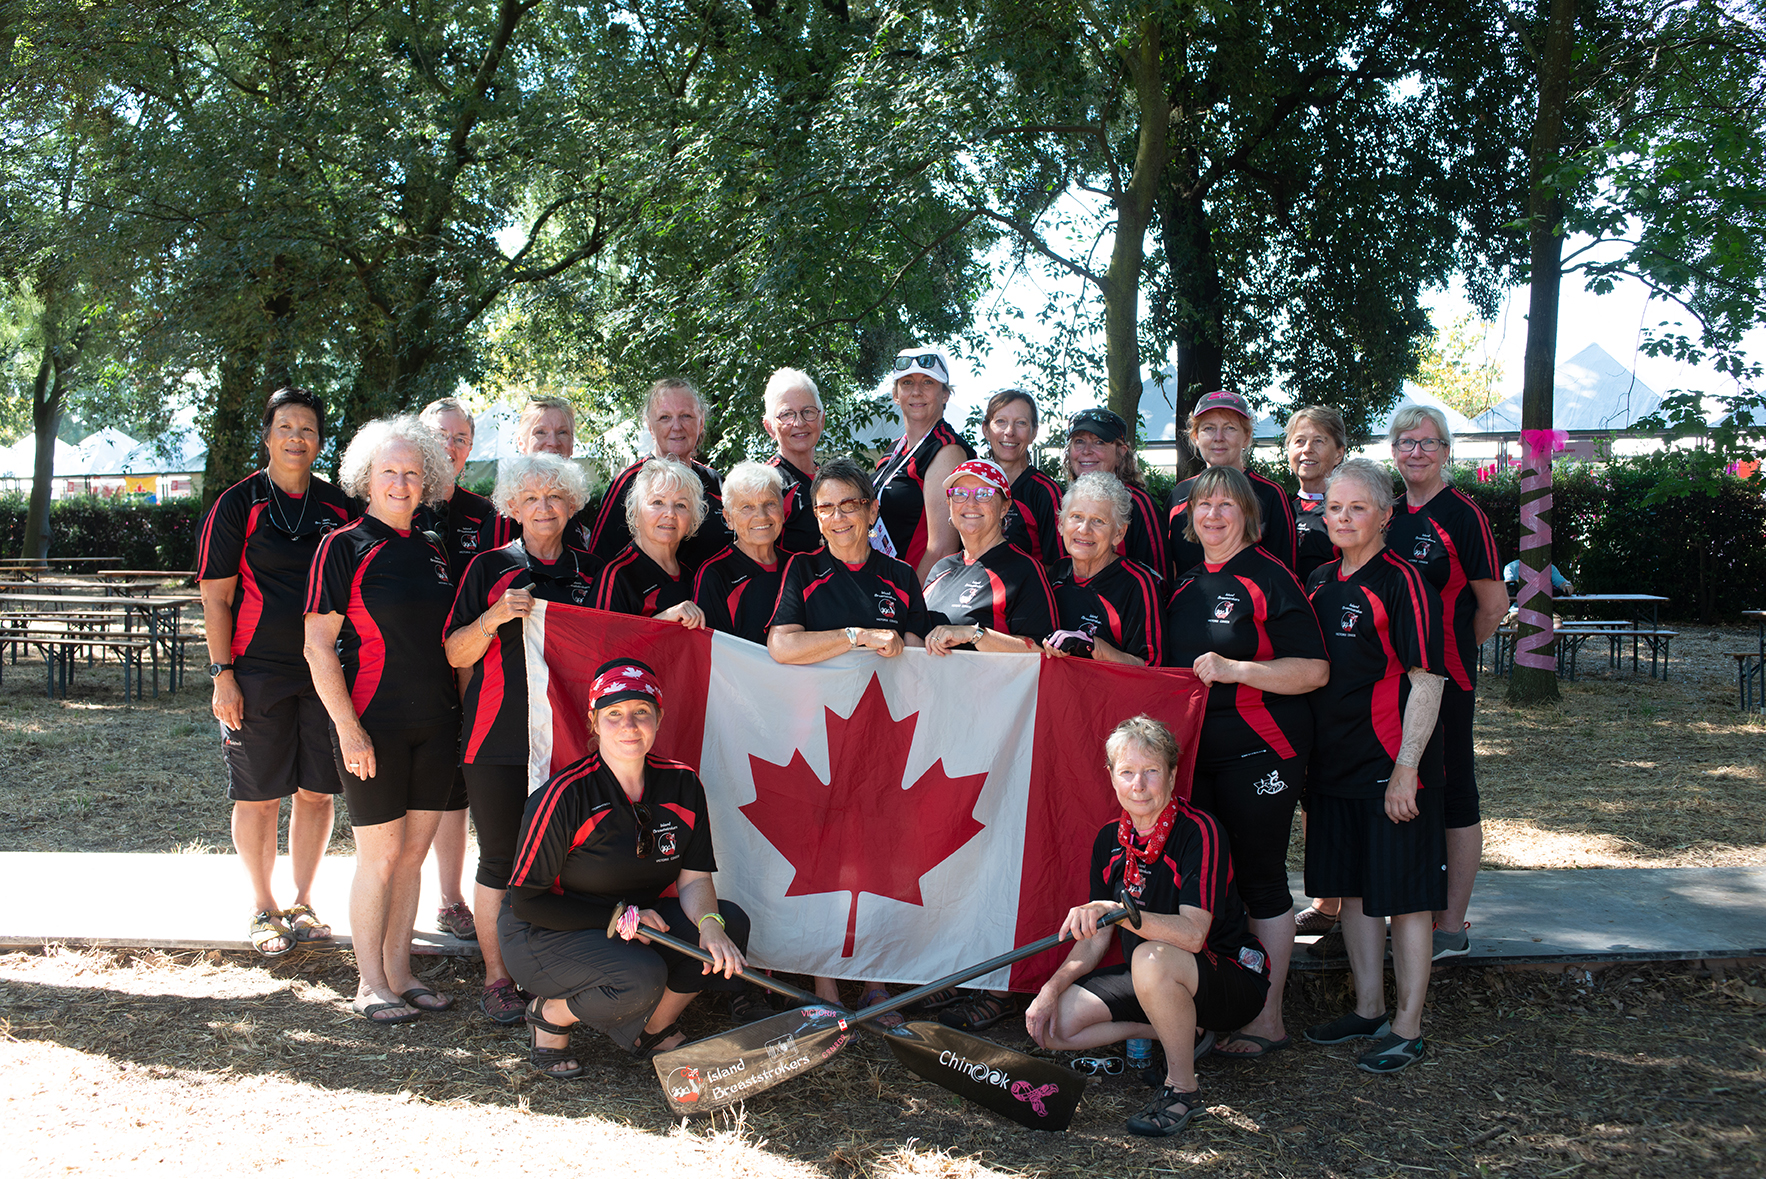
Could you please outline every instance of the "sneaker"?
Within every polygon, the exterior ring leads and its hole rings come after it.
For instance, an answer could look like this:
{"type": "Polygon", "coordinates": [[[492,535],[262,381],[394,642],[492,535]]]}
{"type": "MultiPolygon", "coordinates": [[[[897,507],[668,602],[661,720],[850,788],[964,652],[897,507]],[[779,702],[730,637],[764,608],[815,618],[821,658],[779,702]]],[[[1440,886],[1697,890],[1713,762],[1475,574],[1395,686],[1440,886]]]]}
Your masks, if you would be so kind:
{"type": "Polygon", "coordinates": [[[1320,1044],[1336,1044],[1356,1039],[1375,1039],[1387,1035],[1390,1030],[1388,1014],[1372,1018],[1364,1018],[1352,1011],[1330,1022],[1310,1027],[1304,1033],[1308,1041],[1320,1044]]]}
{"type": "Polygon", "coordinates": [[[758,989],[750,987],[741,991],[731,993],[728,1000],[728,1014],[733,1024],[739,1025],[748,1024],[773,1015],[774,1011],[758,989]]]}
{"type": "Polygon", "coordinates": [[[446,932],[461,940],[476,941],[477,935],[473,916],[469,908],[461,901],[439,908],[436,918],[436,925],[439,930],[446,932]]]}
{"type": "Polygon", "coordinates": [[[511,1026],[522,1022],[526,999],[510,978],[503,978],[487,984],[481,995],[480,1006],[485,1015],[500,1025],[511,1026]]]}
{"type": "Polygon", "coordinates": [[[1447,957],[1464,956],[1469,955],[1469,933],[1470,923],[1466,922],[1457,934],[1449,933],[1436,927],[1433,933],[1433,946],[1432,961],[1437,961],[1447,957]]]}
{"type": "Polygon", "coordinates": [[[1387,1074],[1399,1072],[1421,1059],[1426,1054],[1426,1044],[1422,1037],[1408,1039],[1391,1032],[1358,1058],[1357,1067],[1364,1071],[1377,1074],[1387,1074]]]}
{"type": "Polygon", "coordinates": [[[1328,934],[1339,927],[1338,915],[1325,913],[1310,906],[1295,914],[1295,932],[1297,936],[1308,936],[1328,934]]]}

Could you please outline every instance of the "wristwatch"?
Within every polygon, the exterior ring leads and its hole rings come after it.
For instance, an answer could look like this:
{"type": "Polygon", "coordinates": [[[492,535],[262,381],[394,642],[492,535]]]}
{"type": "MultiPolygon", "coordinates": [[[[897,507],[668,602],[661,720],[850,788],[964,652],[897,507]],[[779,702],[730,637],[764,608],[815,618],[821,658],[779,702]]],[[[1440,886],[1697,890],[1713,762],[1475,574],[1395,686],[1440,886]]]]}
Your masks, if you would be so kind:
{"type": "Polygon", "coordinates": [[[217,663],[213,663],[208,666],[208,674],[211,680],[217,678],[223,671],[233,670],[234,664],[230,662],[225,664],[217,663]]]}
{"type": "Polygon", "coordinates": [[[845,632],[849,645],[849,649],[856,648],[859,644],[859,629],[855,626],[846,626],[845,632]]]}

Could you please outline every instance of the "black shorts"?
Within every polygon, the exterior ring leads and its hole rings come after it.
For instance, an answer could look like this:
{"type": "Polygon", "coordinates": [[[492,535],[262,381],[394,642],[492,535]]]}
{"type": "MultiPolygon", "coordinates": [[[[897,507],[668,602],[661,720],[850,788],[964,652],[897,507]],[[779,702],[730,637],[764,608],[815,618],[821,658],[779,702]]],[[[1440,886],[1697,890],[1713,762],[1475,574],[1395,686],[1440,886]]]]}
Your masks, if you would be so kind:
{"type": "MultiPolygon", "coordinates": [[[[1234,1031],[1251,1022],[1262,1011],[1270,983],[1267,962],[1260,948],[1254,945],[1247,948],[1259,969],[1252,969],[1240,961],[1220,958],[1208,951],[1195,955],[1198,973],[1198,985],[1194,1000],[1197,1027],[1218,1032],[1234,1031]]],[[[1104,1001],[1114,1022],[1148,1023],[1145,1011],[1135,991],[1130,965],[1125,963],[1091,972],[1075,983],[1104,1001]]]]}
{"type": "Polygon", "coordinates": [[[234,801],[273,801],[294,795],[297,789],[333,796],[342,790],[329,741],[330,720],[308,676],[277,669],[237,666],[233,671],[243,699],[241,729],[230,730],[220,725],[225,765],[228,773],[228,798],[234,801]]]}
{"type": "Polygon", "coordinates": [[[1226,834],[1238,890],[1252,919],[1269,919],[1287,915],[1293,908],[1286,863],[1293,816],[1306,776],[1306,758],[1283,759],[1266,749],[1261,753],[1221,763],[1196,764],[1190,804],[1215,816],[1226,834]]]}
{"type": "Polygon", "coordinates": [[[462,767],[479,848],[478,864],[475,877],[477,884],[491,889],[506,890],[512,870],[528,793],[528,767],[524,765],[470,764],[462,767]]]}
{"type": "Polygon", "coordinates": [[[458,727],[451,723],[406,730],[367,730],[374,747],[376,773],[372,779],[360,779],[345,769],[335,727],[330,728],[330,743],[337,773],[341,779],[352,827],[374,826],[403,818],[408,811],[446,811],[453,789],[458,762],[458,727]]]}
{"type": "Polygon", "coordinates": [[[1305,862],[1305,884],[1308,895],[1316,897],[1360,897],[1365,915],[1381,917],[1445,909],[1447,900],[1446,848],[1442,789],[1425,788],[1417,792],[1419,817],[1399,824],[1386,817],[1383,797],[1353,798],[1314,794],[1309,804],[1305,862]]]}
{"type": "Polygon", "coordinates": [[[1450,678],[1445,682],[1440,708],[1440,718],[1445,758],[1445,793],[1444,822],[1447,829],[1470,827],[1480,823],[1480,801],[1475,775],[1472,728],[1475,706],[1475,692],[1458,689],[1450,678]]]}

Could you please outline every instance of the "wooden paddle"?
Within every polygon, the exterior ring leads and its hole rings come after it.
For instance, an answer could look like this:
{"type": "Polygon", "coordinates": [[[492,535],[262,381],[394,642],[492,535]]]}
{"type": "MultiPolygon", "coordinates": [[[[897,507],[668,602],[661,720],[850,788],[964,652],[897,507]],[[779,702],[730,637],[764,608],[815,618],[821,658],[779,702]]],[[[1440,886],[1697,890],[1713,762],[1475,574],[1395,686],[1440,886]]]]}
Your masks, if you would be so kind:
{"type": "MultiPolygon", "coordinates": [[[[931,1021],[915,1021],[894,1029],[875,1028],[869,1021],[909,1005],[938,990],[960,984],[1061,944],[1068,939],[1057,933],[852,1013],[765,974],[743,970],[741,978],[805,1005],[657,1055],[652,1059],[670,1109],[681,1115],[709,1113],[766,1090],[831,1060],[851,1039],[855,1026],[880,1037],[910,1071],[1031,1129],[1065,1130],[1084,1092],[1086,1078],[1055,1062],[1034,1057],[931,1021]]],[[[698,960],[709,963],[710,955],[697,946],[645,926],[640,934],[698,960]]],[[[1125,906],[1102,917],[1099,929],[1127,920],[1138,929],[1141,916],[1131,897],[1118,893],[1125,906]]],[[[608,928],[610,937],[625,905],[620,906],[608,928]]]]}

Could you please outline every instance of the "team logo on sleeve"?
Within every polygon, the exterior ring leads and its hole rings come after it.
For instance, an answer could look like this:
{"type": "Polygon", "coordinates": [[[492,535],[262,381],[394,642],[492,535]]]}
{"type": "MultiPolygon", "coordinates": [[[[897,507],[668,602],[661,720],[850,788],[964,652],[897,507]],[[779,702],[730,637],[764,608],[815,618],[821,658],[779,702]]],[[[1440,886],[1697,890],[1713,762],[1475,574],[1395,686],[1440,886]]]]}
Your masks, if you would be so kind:
{"type": "Polygon", "coordinates": [[[1411,560],[1417,562],[1425,562],[1430,559],[1434,542],[1434,538],[1426,533],[1415,538],[1411,560]]]}

